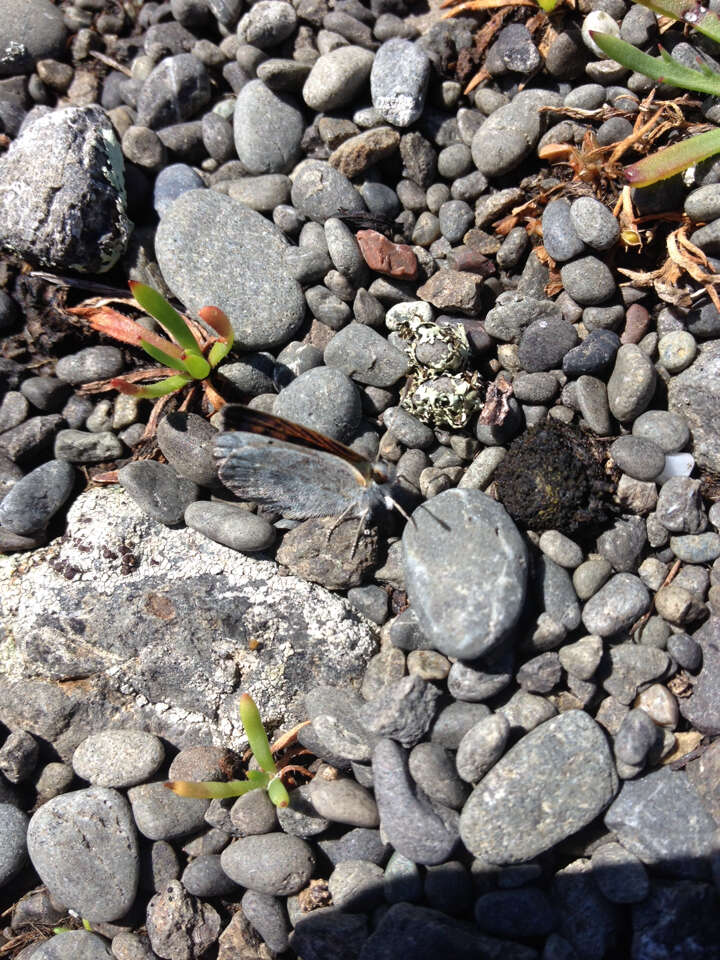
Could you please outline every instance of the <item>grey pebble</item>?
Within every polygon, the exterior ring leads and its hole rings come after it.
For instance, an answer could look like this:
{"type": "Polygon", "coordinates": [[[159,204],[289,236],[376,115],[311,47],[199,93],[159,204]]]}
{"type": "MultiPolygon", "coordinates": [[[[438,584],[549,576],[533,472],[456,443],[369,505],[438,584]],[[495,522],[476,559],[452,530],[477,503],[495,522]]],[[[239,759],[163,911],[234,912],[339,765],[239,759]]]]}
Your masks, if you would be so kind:
{"type": "Polygon", "coordinates": [[[585,249],[585,244],[575,229],[575,225],[571,217],[571,205],[566,199],[552,199],[545,208],[542,217],[543,243],[548,253],[555,261],[563,263],[581,255],[585,249]]]}
{"type": "Polygon", "coordinates": [[[182,523],[185,509],[198,498],[198,486],[190,480],[178,476],[171,466],[154,461],[146,460],[132,462],[118,470],[118,482],[143,510],[154,519],[168,526],[176,526],[182,523]]]}
{"type": "Polygon", "coordinates": [[[26,838],[29,820],[26,814],[15,806],[8,803],[0,803],[0,889],[20,871],[27,861],[27,849],[26,838]]]}
{"type": "Polygon", "coordinates": [[[283,832],[306,839],[324,832],[330,824],[329,820],[319,815],[312,803],[310,792],[311,784],[304,784],[290,792],[290,804],[286,807],[277,809],[277,820],[283,832]]]}
{"type": "Polygon", "coordinates": [[[386,902],[390,904],[401,902],[417,902],[422,898],[423,890],[423,883],[419,867],[411,860],[396,851],[392,855],[388,861],[384,872],[383,891],[386,902]]]}
{"type": "Polygon", "coordinates": [[[680,666],[685,669],[693,672],[698,669],[702,661],[702,651],[700,646],[696,640],[684,633],[674,634],[668,639],[667,651],[680,666]]]}
{"type": "Polygon", "coordinates": [[[24,536],[29,536],[43,530],[52,518],[63,506],[70,497],[75,483],[76,473],[73,467],[64,461],[50,460],[36,468],[16,482],[0,503],[0,525],[12,533],[24,536]]]}
{"type": "Polygon", "coordinates": [[[277,824],[277,809],[270,799],[266,790],[255,789],[237,798],[230,808],[230,819],[233,835],[242,837],[259,835],[275,831],[277,824]]]}
{"type": "Polygon", "coordinates": [[[265,518],[233,504],[216,502],[196,501],[187,505],[184,512],[184,518],[186,525],[214,541],[239,552],[248,553],[266,550],[272,545],[276,537],[275,529],[265,518]]]}
{"type": "Polygon", "coordinates": [[[444,862],[453,850],[457,841],[456,815],[449,817],[450,810],[443,818],[439,813],[440,807],[435,812],[417,798],[407,766],[406,753],[400,745],[389,739],[379,741],[373,753],[373,769],[376,799],[380,816],[382,832],[394,849],[416,863],[431,864],[444,862]]]}
{"type": "Polygon", "coordinates": [[[403,537],[404,562],[407,590],[423,631],[440,653],[469,659],[489,652],[505,637],[515,624],[525,600],[527,569],[527,552],[515,526],[501,506],[482,493],[466,489],[461,491],[447,491],[432,499],[432,510],[421,509],[414,514],[415,524],[407,524],[403,537]],[[489,561],[493,564],[497,575],[469,599],[463,586],[463,575],[458,566],[484,568],[489,561]],[[438,518],[448,527],[439,529],[438,518]]]}
{"type": "Polygon", "coordinates": [[[622,423],[632,422],[646,410],[653,398],[656,382],[656,373],[652,362],[636,344],[623,344],[618,351],[613,371],[608,382],[608,400],[611,412],[622,423]]]}
{"type": "Polygon", "coordinates": [[[602,203],[593,197],[578,197],[572,204],[570,210],[570,216],[574,229],[581,240],[589,246],[597,250],[603,251],[608,249],[616,243],[620,235],[620,227],[612,212],[602,203]]]}
{"type": "Polygon", "coordinates": [[[611,645],[607,651],[607,660],[604,666],[602,683],[605,690],[622,703],[627,704],[631,703],[640,687],[662,676],[669,666],[669,657],[664,651],[650,645],[627,642],[611,645]]]}
{"type": "Polygon", "coordinates": [[[608,636],[630,627],[648,608],[650,597],[646,587],[639,578],[629,573],[619,573],[614,576],[597,592],[588,600],[583,609],[582,616],[583,623],[590,633],[603,637],[608,636]]]}
{"type": "Polygon", "coordinates": [[[159,217],[163,217],[170,204],[181,194],[194,189],[202,189],[205,185],[201,176],[191,167],[183,163],[175,163],[162,168],[155,179],[153,194],[153,205],[159,217]]]}
{"type": "Polygon", "coordinates": [[[666,530],[676,534],[699,534],[706,528],[706,519],[701,497],[700,483],[697,479],[680,476],[670,478],[663,483],[659,492],[655,516],[657,520],[666,530]]]}
{"type": "Polygon", "coordinates": [[[369,861],[355,860],[345,860],[336,865],[328,880],[328,887],[332,896],[334,906],[342,910],[353,912],[371,911],[383,902],[383,883],[384,873],[383,868],[369,861]]]}
{"type": "Polygon", "coordinates": [[[285,896],[299,892],[307,883],[314,871],[315,857],[311,847],[303,839],[280,833],[269,833],[259,836],[251,836],[235,840],[221,853],[222,867],[231,879],[250,890],[276,896],[285,896]]]}
{"type": "Polygon", "coordinates": [[[592,431],[599,436],[607,436],[611,431],[611,422],[606,383],[598,378],[585,375],[581,375],[576,382],[576,398],[579,410],[585,421],[592,431]]]}
{"type": "Polygon", "coordinates": [[[456,766],[459,776],[468,783],[478,783],[503,754],[510,734],[510,723],[502,713],[495,713],[480,720],[465,733],[459,744],[456,757],[456,766]]]}
{"type": "Polygon", "coordinates": [[[315,809],[320,816],[332,822],[345,823],[354,827],[375,828],[378,824],[377,807],[371,793],[349,778],[329,780],[317,776],[312,782],[309,793],[310,799],[315,809]]]}
{"type": "Polygon", "coordinates": [[[290,927],[286,910],[284,905],[278,898],[271,895],[251,890],[247,890],[240,901],[243,913],[251,925],[257,932],[270,950],[277,953],[281,953],[287,949],[289,941],[290,927]]]}
{"type": "Polygon", "coordinates": [[[97,934],[84,930],[70,930],[53,936],[37,945],[33,951],[33,955],[39,960],[112,960],[113,955],[107,941],[97,934]]]}
{"type": "Polygon", "coordinates": [[[448,690],[455,699],[459,701],[481,702],[494,696],[510,684],[513,676],[514,658],[511,650],[507,650],[487,660],[463,661],[458,660],[453,663],[447,679],[448,690]]]}
{"type": "Polygon", "coordinates": [[[213,446],[218,434],[214,427],[204,418],[196,414],[179,412],[174,412],[162,418],[157,426],[157,440],[161,451],[170,465],[174,468],[178,475],[186,478],[201,486],[212,488],[217,486],[217,468],[213,452],[213,446]]]}
{"type": "Polygon", "coordinates": [[[670,548],[678,559],[686,563],[700,564],[713,562],[720,554],[720,534],[710,533],[670,537],[670,548]]]}
{"type": "Polygon", "coordinates": [[[345,833],[339,840],[318,840],[318,846],[334,865],[346,860],[363,860],[382,865],[387,859],[391,849],[388,843],[382,841],[379,829],[355,828],[345,833]]]}
{"type": "Polygon", "coordinates": [[[210,80],[204,64],[190,53],[182,53],[162,59],[143,83],[137,98],[137,124],[154,129],[189,120],[211,100],[210,80]]]}
{"type": "MultiPolygon", "coordinates": [[[[61,409],[70,392],[69,386],[55,377],[45,376],[38,376],[25,379],[20,387],[21,395],[32,403],[34,407],[44,412],[56,412],[61,409]]],[[[5,405],[5,401],[0,409],[0,417],[5,405]]]]}
{"type": "Polygon", "coordinates": [[[636,569],[638,559],[647,541],[646,525],[640,517],[631,517],[627,520],[617,520],[597,538],[597,552],[611,563],[615,570],[619,572],[630,572],[636,569]]]}
{"type": "Polygon", "coordinates": [[[276,46],[289,37],[295,29],[297,22],[297,16],[292,5],[282,0],[261,0],[242,16],[237,28],[237,37],[240,42],[250,44],[264,50],[276,46]]]}
{"type": "Polygon", "coordinates": [[[109,729],[92,734],[79,744],[72,757],[72,766],[78,776],[96,786],[120,788],[129,787],[148,779],[155,773],[164,760],[165,752],[161,741],[152,734],[141,730],[109,729]]]}
{"type": "Polygon", "coordinates": [[[237,347],[247,350],[260,350],[281,346],[288,342],[299,328],[305,313],[305,302],[300,285],[288,273],[284,263],[287,240],[278,229],[259,213],[228,197],[211,190],[195,190],[184,193],[173,202],[161,220],[155,236],[156,256],[165,281],[192,314],[204,306],[212,305],[224,310],[233,326],[237,347]],[[204,239],[201,258],[197,252],[197,225],[200,221],[204,226],[204,239]]]}
{"type": "Polygon", "coordinates": [[[522,334],[517,355],[518,361],[525,370],[531,373],[555,369],[561,366],[565,367],[564,358],[575,349],[577,350],[578,336],[574,326],[564,319],[551,317],[537,320],[530,324],[522,334]]]}
{"type": "Polygon", "coordinates": [[[117,347],[109,346],[97,346],[83,349],[75,353],[63,357],[56,363],[56,376],[64,382],[75,386],[85,384],[92,381],[108,379],[117,375],[122,371],[124,365],[121,351],[117,347]]]}
{"type": "Polygon", "coordinates": [[[364,48],[353,45],[347,45],[323,54],[313,65],[302,91],[303,99],[308,107],[317,111],[335,110],[352,102],[369,77],[374,58],[372,53],[364,48]]]}
{"type": "Polygon", "coordinates": [[[583,711],[569,711],[549,720],[524,737],[493,767],[476,788],[463,809],[460,826],[463,841],[474,855],[490,863],[507,864],[524,862],[550,848],[594,819],[612,800],[617,790],[617,781],[611,756],[602,729],[583,711]],[[586,759],[581,770],[576,769],[575,759],[580,751],[586,759]],[[499,805],[493,801],[497,791],[502,791],[504,802],[499,805]],[[563,776],[562,771],[573,770],[571,776],[563,776]]]}
{"type": "Polygon", "coordinates": [[[554,530],[547,530],[541,534],[538,545],[541,551],[559,566],[572,570],[578,567],[583,562],[583,552],[580,546],[564,534],[554,530]]]}
{"type": "Polygon", "coordinates": [[[128,791],[128,796],[137,828],[143,836],[151,840],[168,840],[189,835],[205,825],[204,815],[209,803],[206,799],[181,797],[165,787],[164,782],[153,782],[131,787],[128,791]]]}
{"type": "Polygon", "coordinates": [[[221,859],[220,854],[207,854],[195,858],[188,863],[180,879],[187,892],[198,897],[234,896],[239,892],[238,885],[227,876],[221,866],[221,859]]]}
{"type": "Polygon", "coordinates": [[[303,162],[294,174],[291,196],[293,206],[306,218],[321,223],[331,217],[337,217],[341,212],[350,213],[357,213],[365,210],[365,204],[361,195],[347,177],[325,162],[311,159],[303,162]]]}
{"type": "Polygon", "coordinates": [[[357,389],[343,371],[318,366],[298,376],[278,394],[274,407],[275,414],[309,427],[343,442],[350,442],[359,427],[361,416],[361,403],[357,389]]]}
{"type": "Polygon", "coordinates": [[[436,719],[431,731],[431,740],[451,750],[457,750],[464,735],[476,724],[490,715],[490,709],[481,703],[477,703],[454,701],[442,709],[436,719]]]}
{"type": "Polygon", "coordinates": [[[431,725],[435,715],[440,692],[438,688],[422,680],[417,676],[408,676],[387,684],[373,700],[369,701],[361,710],[358,718],[368,732],[377,736],[392,737],[407,747],[412,746],[420,741],[431,725]]]}
{"type": "Polygon", "coordinates": [[[396,37],[385,42],[376,53],[370,76],[372,104],[382,117],[395,126],[408,127],[418,119],[423,110],[431,68],[430,60],[425,52],[418,44],[396,37]]]}
{"type": "Polygon", "coordinates": [[[220,916],[208,903],[198,900],[188,893],[178,880],[172,880],[152,898],[147,905],[146,918],[147,934],[153,951],[159,956],[192,958],[201,956],[218,939],[221,923],[220,916]]]}
{"type": "MultiPolygon", "coordinates": [[[[536,108],[541,104],[534,99],[528,99],[517,96],[513,101],[496,109],[475,134],[471,146],[473,161],[480,172],[488,177],[496,177],[509,172],[517,167],[532,151],[540,138],[542,127],[541,116],[536,108]]],[[[476,220],[476,226],[482,228],[483,224],[476,220]]],[[[536,90],[527,92],[537,94],[536,90]]]]}
{"type": "Polygon", "coordinates": [[[352,323],[333,336],[324,352],[324,361],[329,368],[338,369],[358,382],[378,387],[389,387],[405,376],[408,370],[408,359],[406,355],[391,344],[375,330],[363,324],[352,323]]]}
{"type": "Polygon", "coordinates": [[[575,302],[583,306],[592,306],[605,303],[612,298],[616,291],[615,281],[610,270],[604,262],[593,256],[586,256],[565,264],[561,269],[561,278],[565,289],[575,302]]]}
{"type": "Polygon", "coordinates": [[[596,593],[608,580],[612,572],[612,567],[607,559],[600,557],[592,557],[577,567],[573,574],[573,585],[580,600],[587,600],[596,593]]]}
{"type": "Polygon", "coordinates": [[[665,455],[662,449],[652,441],[637,436],[623,436],[614,441],[610,448],[610,454],[619,468],[633,478],[644,481],[654,480],[663,470],[665,463],[665,455]]]}
{"type": "Polygon", "coordinates": [[[123,446],[120,440],[110,431],[106,431],[91,433],[80,430],[65,429],[58,432],[55,438],[54,453],[56,459],[73,463],[97,463],[110,460],[115,460],[123,455],[123,446]]]}
{"type": "Polygon", "coordinates": [[[19,391],[10,390],[5,393],[0,404],[0,434],[19,425],[27,418],[30,407],[27,398],[19,391]]]}
{"type": "Polygon", "coordinates": [[[593,878],[598,885],[603,895],[612,903],[622,904],[627,903],[639,903],[645,900],[650,890],[650,882],[647,871],[641,860],[620,844],[615,841],[603,845],[593,852],[591,860],[593,878]]]}
{"type": "Polygon", "coordinates": [[[467,798],[468,792],[467,787],[458,776],[451,754],[438,743],[424,742],[416,745],[410,752],[408,760],[410,774],[422,791],[433,801],[454,809],[460,809],[467,798]]]}
{"type": "Polygon", "coordinates": [[[283,173],[268,173],[260,175],[242,178],[228,182],[227,194],[233,199],[241,202],[251,209],[263,213],[269,213],[277,206],[283,204],[289,199],[291,188],[291,180],[283,173]]]}
{"type": "Polygon", "coordinates": [[[600,329],[593,329],[583,341],[565,354],[562,361],[562,368],[564,373],[569,376],[578,376],[587,375],[604,376],[612,365],[620,345],[620,339],[617,334],[610,330],[600,329]]]}
{"type": "Polygon", "coordinates": [[[693,437],[693,454],[697,465],[716,472],[720,469],[720,445],[718,441],[718,422],[717,418],[718,384],[717,372],[720,365],[720,342],[714,340],[705,344],[692,365],[670,380],[668,391],[668,406],[671,411],[683,415],[691,429],[693,437]]]}
{"type": "Polygon", "coordinates": [[[648,410],[635,419],[632,426],[632,435],[638,437],[650,440],[655,443],[667,454],[682,450],[687,444],[690,438],[690,432],[687,422],[684,417],[677,413],[663,410],[648,410]]]}
{"type": "Polygon", "coordinates": [[[33,865],[52,896],[90,921],[113,921],[123,916],[134,902],[139,878],[139,854],[136,828],[127,800],[115,790],[99,787],[91,787],[52,798],[36,811],[30,821],[27,838],[28,852],[33,865]]]}

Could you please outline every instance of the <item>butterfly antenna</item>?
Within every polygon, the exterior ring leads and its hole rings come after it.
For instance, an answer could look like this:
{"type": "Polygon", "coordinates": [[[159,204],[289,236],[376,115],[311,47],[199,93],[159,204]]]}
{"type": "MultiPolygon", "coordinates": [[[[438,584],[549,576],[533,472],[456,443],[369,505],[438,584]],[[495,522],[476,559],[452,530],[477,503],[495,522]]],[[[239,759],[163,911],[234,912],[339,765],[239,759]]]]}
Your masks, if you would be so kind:
{"type": "Polygon", "coordinates": [[[406,511],[399,503],[398,501],[388,494],[386,494],[386,499],[392,504],[393,508],[397,510],[407,521],[415,525],[415,521],[413,517],[409,514],[406,511]]]}

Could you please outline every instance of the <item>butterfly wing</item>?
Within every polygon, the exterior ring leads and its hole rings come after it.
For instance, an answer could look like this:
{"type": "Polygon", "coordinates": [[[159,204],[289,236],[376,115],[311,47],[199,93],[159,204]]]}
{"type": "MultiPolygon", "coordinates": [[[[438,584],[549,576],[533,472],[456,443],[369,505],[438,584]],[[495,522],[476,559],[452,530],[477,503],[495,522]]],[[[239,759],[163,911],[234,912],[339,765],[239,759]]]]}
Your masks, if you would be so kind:
{"type": "Polygon", "coordinates": [[[260,434],[290,443],[325,451],[355,465],[358,471],[366,477],[370,477],[372,466],[368,460],[351,448],[313,429],[278,416],[238,404],[227,404],[220,411],[222,430],[248,432],[260,434]]]}
{"type": "Polygon", "coordinates": [[[286,517],[292,519],[339,515],[345,511],[362,513],[368,496],[368,487],[362,474],[349,463],[323,451],[304,448],[263,435],[243,432],[222,433],[217,439],[214,453],[219,462],[219,477],[222,483],[240,498],[254,501],[279,511],[286,517]]]}

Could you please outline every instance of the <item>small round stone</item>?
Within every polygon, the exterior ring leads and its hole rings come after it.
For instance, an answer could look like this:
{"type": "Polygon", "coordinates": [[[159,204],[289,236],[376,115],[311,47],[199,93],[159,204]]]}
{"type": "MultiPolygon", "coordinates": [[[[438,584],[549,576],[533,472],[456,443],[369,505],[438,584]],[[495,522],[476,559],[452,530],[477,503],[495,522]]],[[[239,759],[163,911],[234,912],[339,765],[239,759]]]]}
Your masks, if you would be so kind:
{"type": "Polygon", "coordinates": [[[678,374],[691,365],[697,354],[697,344],[692,334],[686,331],[674,331],[661,337],[658,342],[658,349],[659,361],[670,374],[678,374]]]}
{"type": "Polygon", "coordinates": [[[420,46],[404,39],[396,37],[384,42],[375,55],[370,77],[372,102],[374,107],[385,120],[397,127],[408,127],[418,119],[422,112],[431,70],[431,64],[427,54],[420,46]]]}
{"type": "Polygon", "coordinates": [[[368,78],[374,59],[371,52],[358,46],[349,45],[339,47],[319,57],[313,65],[303,87],[302,96],[307,106],[316,111],[328,111],[337,109],[351,103],[368,78]]]}
{"type": "Polygon", "coordinates": [[[60,380],[73,385],[81,385],[92,381],[108,379],[117,375],[122,371],[124,365],[121,351],[117,348],[112,346],[97,346],[87,348],[61,358],[56,365],[56,375],[60,380]]]}
{"type": "Polygon", "coordinates": [[[312,803],[319,815],[331,821],[348,824],[355,827],[372,828],[378,826],[377,808],[371,793],[352,780],[345,778],[327,780],[317,776],[312,782],[310,796],[312,803]]]}
{"type": "Polygon", "coordinates": [[[122,788],[134,785],[150,778],[162,764],[165,755],[162,743],[155,735],[143,731],[119,729],[99,732],[88,737],[76,748],[72,760],[73,769],[78,776],[96,786],[122,788]]]}
{"type": "Polygon", "coordinates": [[[311,847],[302,839],[280,833],[269,833],[264,835],[241,838],[232,842],[221,854],[222,868],[232,880],[250,890],[277,896],[285,896],[297,893],[304,888],[314,872],[315,858],[311,847]]]}
{"type": "Polygon", "coordinates": [[[565,289],[575,302],[583,306],[591,306],[605,303],[612,298],[616,291],[615,281],[610,270],[604,262],[593,256],[585,256],[566,264],[561,269],[561,278],[565,289]]]}
{"type": "Polygon", "coordinates": [[[609,636],[631,626],[647,609],[650,599],[647,589],[639,578],[629,573],[619,573],[614,576],[596,593],[586,603],[582,613],[582,620],[589,632],[602,637],[609,636]]]}
{"type": "Polygon", "coordinates": [[[275,414],[316,430],[342,442],[347,442],[352,439],[360,423],[362,411],[359,393],[348,376],[341,371],[324,367],[316,367],[300,375],[278,394],[274,407],[275,414]]]}
{"type": "Polygon", "coordinates": [[[682,450],[690,440],[690,432],[687,422],[683,416],[673,412],[662,410],[648,410],[635,419],[632,428],[633,436],[649,439],[659,446],[666,455],[682,450]]]}
{"type": "Polygon", "coordinates": [[[571,217],[571,207],[567,200],[561,199],[553,199],[546,206],[542,217],[543,243],[548,253],[555,261],[563,263],[581,255],[585,250],[585,244],[577,232],[571,217]]]}
{"type": "Polygon", "coordinates": [[[274,543],[276,536],[275,529],[264,517],[254,514],[240,506],[228,503],[197,501],[187,505],[184,514],[185,524],[214,541],[243,553],[250,553],[268,549],[274,543]]]}
{"type": "Polygon", "coordinates": [[[26,837],[28,828],[28,818],[26,814],[15,806],[8,803],[0,803],[0,889],[21,870],[27,859],[26,837]]]}
{"type": "Polygon", "coordinates": [[[580,197],[573,202],[570,209],[570,217],[576,233],[583,242],[597,250],[604,251],[613,246],[619,238],[620,232],[619,224],[609,209],[602,203],[593,197],[580,197]]]}
{"type": "Polygon", "coordinates": [[[662,471],[665,465],[665,455],[662,449],[654,442],[637,436],[623,436],[614,441],[610,448],[610,454],[621,471],[638,480],[647,481],[654,480],[662,471]]]}

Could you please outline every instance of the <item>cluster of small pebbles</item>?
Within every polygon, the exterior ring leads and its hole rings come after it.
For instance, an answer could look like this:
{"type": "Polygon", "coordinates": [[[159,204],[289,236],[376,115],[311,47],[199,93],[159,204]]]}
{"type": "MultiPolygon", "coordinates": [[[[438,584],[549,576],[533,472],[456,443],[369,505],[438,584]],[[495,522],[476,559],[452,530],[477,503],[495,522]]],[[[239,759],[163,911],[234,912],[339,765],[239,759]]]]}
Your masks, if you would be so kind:
{"type": "MultiPolygon", "coordinates": [[[[474,43],[482,18],[421,16],[404,0],[175,0],[119,5],[98,1],[0,0],[0,276],[0,554],[0,583],[15,584],[51,555],[69,509],[95,472],[113,475],[135,508],[179,537],[187,528],[226,550],[275,560],[285,572],[342,594],[353,617],[373,630],[373,653],[356,682],[298,690],[307,724],[296,734],[313,776],[278,810],[260,789],[232,801],[184,799],[164,789],[165,780],[222,780],[237,758],[222,747],[184,742],[181,713],[158,695],[165,718],[152,733],[121,722],[99,729],[50,698],[38,725],[10,691],[18,675],[0,676],[0,906],[7,906],[0,950],[14,960],[173,960],[298,957],[304,960],[497,957],[519,960],[717,958],[720,803],[720,594],[720,313],[702,286],[684,276],[675,287],[632,285],[620,270],[648,268],[623,241],[605,171],[581,181],[538,158],[548,144],[564,144],[579,163],[590,131],[601,148],[628,138],[652,82],[602,58],[589,32],[602,29],[650,51],[659,38],[656,15],[622,0],[580,0],[578,11],[559,9],[549,34],[523,6],[508,15],[481,57],[474,43]],[[413,520],[390,514],[355,544],[357,519],[293,521],[236,497],[219,483],[213,445],[223,420],[178,408],[160,418],[155,435],[162,458],[133,460],[153,409],[149,402],[91,386],[133,371],[138,357],[58,313],[52,297],[123,296],[128,279],[148,283],[194,314],[205,304],[223,308],[234,327],[235,347],[214,383],[224,398],[304,424],[394,467],[397,499],[413,520]],[[515,522],[498,498],[494,477],[512,445],[542,425],[569,430],[599,453],[612,509],[571,527],[515,522]],[[462,330],[466,369],[513,388],[502,417],[453,429],[408,408],[405,389],[415,355],[397,331],[417,322],[462,330]],[[43,333],[24,261],[59,278],[43,302],[55,321],[43,333]],[[466,81],[483,66],[486,79],[467,95],[466,81]]],[[[633,195],[639,215],[685,214],[690,241],[720,270],[720,162],[709,161],[633,195]]],[[[62,696],[101,668],[83,646],[84,620],[71,641],[73,673],[44,639],[60,622],[58,611],[44,610],[32,637],[15,632],[0,593],[0,638],[34,663],[23,681],[64,680],[62,696]]],[[[671,26],[662,44],[687,66],[712,59],[671,26]]],[[[94,589],[93,569],[49,564],[48,577],[94,589]]],[[[720,113],[712,97],[692,117],[715,123],[720,113]]],[[[447,376],[437,404],[452,407],[455,380],[447,376]]],[[[678,94],[660,84],[657,100],[678,94]]]]}

